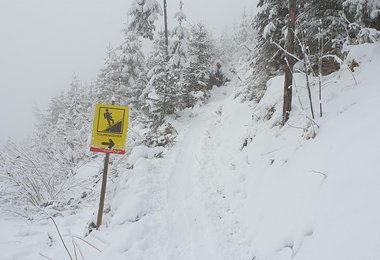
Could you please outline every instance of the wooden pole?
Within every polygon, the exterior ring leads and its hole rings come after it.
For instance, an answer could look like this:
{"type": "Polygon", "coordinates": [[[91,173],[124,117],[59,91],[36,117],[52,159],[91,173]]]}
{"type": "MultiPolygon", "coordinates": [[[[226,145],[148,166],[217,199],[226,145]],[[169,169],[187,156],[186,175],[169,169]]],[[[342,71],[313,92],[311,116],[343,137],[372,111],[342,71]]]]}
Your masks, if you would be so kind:
{"type": "Polygon", "coordinates": [[[105,196],[106,190],[106,186],[108,170],[109,160],[110,155],[108,152],[105,156],[103,173],[102,184],[100,198],[98,213],[96,229],[100,229],[99,228],[102,223],[102,218],[104,206],[105,196]]]}
{"type": "MultiPolygon", "coordinates": [[[[104,207],[105,198],[108,170],[109,163],[110,153],[106,153],[104,161],[103,175],[102,180],[102,184],[100,197],[98,213],[96,228],[98,230],[102,223],[102,219],[104,207]]],[[[116,104],[115,103],[115,101],[113,97],[112,99],[112,105],[116,104]]]]}

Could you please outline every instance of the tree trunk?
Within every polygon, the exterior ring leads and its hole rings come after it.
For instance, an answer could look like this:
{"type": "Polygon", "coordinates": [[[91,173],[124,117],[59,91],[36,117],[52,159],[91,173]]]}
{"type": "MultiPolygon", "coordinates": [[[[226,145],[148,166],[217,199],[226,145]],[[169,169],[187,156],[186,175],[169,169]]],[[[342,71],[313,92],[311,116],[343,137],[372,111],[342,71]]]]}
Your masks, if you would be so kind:
{"type": "Polygon", "coordinates": [[[164,6],[164,22],[165,38],[165,47],[166,57],[166,61],[170,60],[169,59],[168,48],[168,34],[167,17],[167,5],[166,0],[163,0],[164,6]]]}
{"type": "Polygon", "coordinates": [[[295,39],[294,33],[295,29],[296,11],[296,0],[289,0],[289,13],[288,30],[286,48],[287,52],[286,57],[288,65],[289,66],[285,66],[284,94],[283,97],[283,126],[287,122],[289,118],[289,114],[291,110],[292,102],[292,87],[293,77],[292,70],[294,63],[294,58],[289,54],[294,54],[294,37],[295,39]]]}

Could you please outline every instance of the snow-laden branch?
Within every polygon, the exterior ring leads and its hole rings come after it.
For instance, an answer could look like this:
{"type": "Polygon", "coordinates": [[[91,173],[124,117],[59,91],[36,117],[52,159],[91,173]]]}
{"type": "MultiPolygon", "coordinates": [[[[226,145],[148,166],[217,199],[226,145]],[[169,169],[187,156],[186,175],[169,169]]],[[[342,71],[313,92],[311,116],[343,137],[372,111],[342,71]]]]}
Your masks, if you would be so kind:
{"type": "Polygon", "coordinates": [[[275,45],[279,48],[279,49],[283,51],[288,55],[292,57],[298,61],[303,63],[303,61],[293,54],[290,53],[282,47],[277,43],[273,41],[270,41],[275,45]]]}

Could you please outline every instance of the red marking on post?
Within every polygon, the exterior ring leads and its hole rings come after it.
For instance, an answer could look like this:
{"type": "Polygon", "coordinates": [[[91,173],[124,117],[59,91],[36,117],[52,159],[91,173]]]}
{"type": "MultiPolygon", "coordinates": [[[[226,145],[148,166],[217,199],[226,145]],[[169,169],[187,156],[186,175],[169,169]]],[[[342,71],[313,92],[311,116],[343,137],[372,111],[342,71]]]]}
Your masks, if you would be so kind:
{"type": "Polygon", "coordinates": [[[125,150],[117,149],[100,148],[96,147],[90,147],[90,151],[93,152],[111,153],[118,154],[125,154],[125,150]]]}

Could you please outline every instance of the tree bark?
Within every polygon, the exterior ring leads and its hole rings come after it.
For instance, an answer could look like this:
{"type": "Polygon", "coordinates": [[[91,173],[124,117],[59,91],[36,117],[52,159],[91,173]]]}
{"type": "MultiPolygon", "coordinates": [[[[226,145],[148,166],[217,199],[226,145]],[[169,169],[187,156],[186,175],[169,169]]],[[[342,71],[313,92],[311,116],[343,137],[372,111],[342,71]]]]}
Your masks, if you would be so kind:
{"type": "Polygon", "coordinates": [[[290,54],[294,54],[294,37],[295,39],[294,33],[295,29],[296,11],[296,0],[289,0],[289,13],[288,30],[286,48],[288,54],[286,54],[287,63],[289,63],[285,67],[284,93],[283,98],[283,126],[287,122],[289,118],[289,114],[291,110],[292,102],[292,86],[293,78],[292,69],[294,64],[294,60],[290,54]]]}

